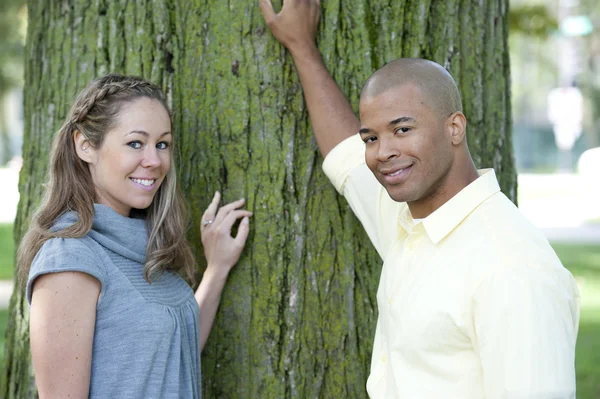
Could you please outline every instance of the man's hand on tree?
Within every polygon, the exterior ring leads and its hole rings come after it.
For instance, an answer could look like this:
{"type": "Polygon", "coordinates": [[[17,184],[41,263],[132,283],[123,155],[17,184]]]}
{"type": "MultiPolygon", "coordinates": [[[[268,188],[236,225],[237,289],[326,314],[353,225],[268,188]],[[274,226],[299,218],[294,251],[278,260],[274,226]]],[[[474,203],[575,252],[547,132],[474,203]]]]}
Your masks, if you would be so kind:
{"type": "Polygon", "coordinates": [[[315,39],[319,21],[320,13],[320,0],[284,0],[282,8],[280,12],[276,13],[270,0],[260,0],[260,8],[267,25],[275,38],[291,52],[294,57],[303,53],[312,53],[316,48],[315,39]]]}

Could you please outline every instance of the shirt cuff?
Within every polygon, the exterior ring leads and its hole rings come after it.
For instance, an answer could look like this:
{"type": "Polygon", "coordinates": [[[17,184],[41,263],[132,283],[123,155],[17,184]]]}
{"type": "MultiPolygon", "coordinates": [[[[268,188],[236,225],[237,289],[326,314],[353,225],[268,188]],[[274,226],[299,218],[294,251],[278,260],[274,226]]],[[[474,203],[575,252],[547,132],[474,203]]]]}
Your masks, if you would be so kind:
{"type": "Polygon", "coordinates": [[[343,195],[343,190],[345,182],[350,172],[357,167],[365,163],[365,144],[361,139],[359,133],[349,137],[341,142],[329,152],[324,160],[322,167],[324,172],[339,193],[343,195]]]}

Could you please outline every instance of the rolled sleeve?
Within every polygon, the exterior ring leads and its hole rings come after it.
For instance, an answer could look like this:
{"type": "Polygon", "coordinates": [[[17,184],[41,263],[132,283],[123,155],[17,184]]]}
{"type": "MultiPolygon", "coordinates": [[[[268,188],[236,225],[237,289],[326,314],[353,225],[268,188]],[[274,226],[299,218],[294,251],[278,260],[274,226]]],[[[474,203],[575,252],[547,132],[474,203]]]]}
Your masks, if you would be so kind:
{"type": "Polygon", "coordinates": [[[390,246],[396,242],[398,234],[398,225],[392,221],[399,219],[400,203],[393,201],[365,164],[365,145],[357,133],[343,141],[330,151],[323,163],[323,170],[339,193],[345,197],[354,213],[360,221],[371,241],[383,260],[390,246]]]}
{"type": "Polygon", "coordinates": [[[323,163],[323,170],[336,189],[340,194],[344,195],[344,186],[351,171],[360,166],[365,164],[364,153],[365,155],[365,145],[357,133],[341,142],[329,152],[323,163]]]}
{"type": "Polygon", "coordinates": [[[490,274],[479,287],[475,296],[474,322],[484,379],[486,398],[575,398],[575,372],[574,361],[579,312],[579,294],[571,275],[559,277],[553,273],[532,267],[510,267],[490,274]]]}

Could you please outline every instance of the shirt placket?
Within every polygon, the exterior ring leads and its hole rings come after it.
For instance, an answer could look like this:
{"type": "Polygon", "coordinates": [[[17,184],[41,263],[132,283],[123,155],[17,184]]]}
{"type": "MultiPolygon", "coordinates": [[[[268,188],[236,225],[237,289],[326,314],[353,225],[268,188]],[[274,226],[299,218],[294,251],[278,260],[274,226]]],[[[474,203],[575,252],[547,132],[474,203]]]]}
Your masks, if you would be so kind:
{"type": "MultiPolygon", "coordinates": [[[[423,239],[425,232],[423,226],[420,224],[405,233],[407,234],[405,238],[398,247],[397,255],[388,271],[388,280],[386,285],[385,298],[385,321],[386,331],[384,339],[386,349],[381,355],[380,361],[383,367],[387,369],[387,378],[393,378],[389,362],[390,352],[390,348],[400,346],[394,340],[402,340],[404,335],[403,331],[403,326],[411,323],[404,317],[407,307],[411,306],[410,293],[414,287],[420,263],[418,253],[418,248],[423,239]],[[391,310],[394,308],[395,312],[391,310]]],[[[386,385],[390,385],[389,381],[386,385]]]]}

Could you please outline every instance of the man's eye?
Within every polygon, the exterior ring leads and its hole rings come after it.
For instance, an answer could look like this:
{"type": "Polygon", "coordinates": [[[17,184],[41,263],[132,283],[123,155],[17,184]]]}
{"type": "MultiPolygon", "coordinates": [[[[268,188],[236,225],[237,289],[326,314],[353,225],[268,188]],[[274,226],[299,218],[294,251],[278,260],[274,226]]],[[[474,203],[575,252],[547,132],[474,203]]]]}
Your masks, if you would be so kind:
{"type": "Polygon", "coordinates": [[[162,150],[167,149],[170,147],[170,143],[166,142],[159,142],[156,146],[157,148],[162,150]]]}
{"type": "Polygon", "coordinates": [[[402,127],[397,129],[396,128],[395,133],[406,133],[412,129],[407,127],[406,127],[402,127]]]}
{"type": "Polygon", "coordinates": [[[141,149],[142,147],[142,143],[139,141],[134,141],[127,143],[127,145],[134,149],[141,149]]]}
{"type": "Polygon", "coordinates": [[[367,144],[375,141],[378,139],[374,136],[370,136],[363,139],[363,140],[365,144],[367,144]]]}

